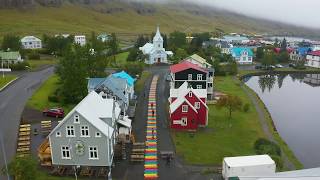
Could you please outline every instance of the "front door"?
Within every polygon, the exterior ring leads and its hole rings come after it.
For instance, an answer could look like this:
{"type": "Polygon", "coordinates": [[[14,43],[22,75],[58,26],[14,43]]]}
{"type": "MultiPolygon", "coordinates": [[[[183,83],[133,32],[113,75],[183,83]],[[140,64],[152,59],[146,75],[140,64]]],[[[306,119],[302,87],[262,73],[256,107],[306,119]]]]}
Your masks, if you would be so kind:
{"type": "Polygon", "coordinates": [[[160,63],[161,62],[161,58],[158,58],[157,62],[160,63]]]}

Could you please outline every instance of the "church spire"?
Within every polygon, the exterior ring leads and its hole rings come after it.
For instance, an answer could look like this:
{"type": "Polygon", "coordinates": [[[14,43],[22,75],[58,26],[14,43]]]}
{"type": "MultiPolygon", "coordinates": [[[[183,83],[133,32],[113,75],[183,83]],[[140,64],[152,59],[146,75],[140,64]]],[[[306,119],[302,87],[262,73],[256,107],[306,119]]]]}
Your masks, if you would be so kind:
{"type": "Polygon", "coordinates": [[[156,33],[153,39],[154,43],[156,41],[163,41],[163,39],[160,32],[159,26],[158,24],[156,33]]]}

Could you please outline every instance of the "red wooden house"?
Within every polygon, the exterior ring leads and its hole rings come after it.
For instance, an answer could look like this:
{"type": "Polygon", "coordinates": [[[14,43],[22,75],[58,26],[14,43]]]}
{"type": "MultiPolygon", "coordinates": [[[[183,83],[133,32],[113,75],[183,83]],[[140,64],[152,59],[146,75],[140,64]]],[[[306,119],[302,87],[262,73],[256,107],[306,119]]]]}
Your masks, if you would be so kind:
{"type": "Polygon", "coordinates": [[[195,130],[199,127],[203,127],[208,125],[208,106],[206,105],[207,95],[207,89],[194,89],[190,86],[188,82],[184,82],[178,89],[170,89],[170,96],[169,100],[170,106],[170,117],[171,121],[170,124],[171,128],[185,130],[195,130]]]}

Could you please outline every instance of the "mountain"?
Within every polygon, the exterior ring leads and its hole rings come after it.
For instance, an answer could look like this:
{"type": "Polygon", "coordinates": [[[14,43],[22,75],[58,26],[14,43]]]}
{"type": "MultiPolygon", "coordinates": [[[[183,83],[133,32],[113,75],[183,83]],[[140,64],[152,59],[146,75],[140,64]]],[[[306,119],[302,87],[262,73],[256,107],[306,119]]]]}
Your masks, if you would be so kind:
{"type": "Polygon", "coordinates": [[[222,10],[185,3],[177,3],[173,1],[169,3],[158,3],[134,2],[126,0],[70,0],[66,1],[60,0],[2,0],[0,6],[2,8],[0,11],[0,35],[8,33],[16,33],[22,35],[41,35],[45,33],[49,34],[68,33],[80,33],[89,34],[93,31],[98,33],[103,32],[114,32],[118,34],[121,39],[131,39],[139,34],[150,33],[155,31],[155,26],[159,24],[162,32],[168,33],[177,30],[188,33],[209,31],[210,33],[216,29],[220,29],[226,32],[239,32],[253,34],[260,34],[264,33],[273,34],[280,34],[300,36],[315,37],[319,36],[318,30],[311,29],[259,19],[252,18],[222,10]]]}

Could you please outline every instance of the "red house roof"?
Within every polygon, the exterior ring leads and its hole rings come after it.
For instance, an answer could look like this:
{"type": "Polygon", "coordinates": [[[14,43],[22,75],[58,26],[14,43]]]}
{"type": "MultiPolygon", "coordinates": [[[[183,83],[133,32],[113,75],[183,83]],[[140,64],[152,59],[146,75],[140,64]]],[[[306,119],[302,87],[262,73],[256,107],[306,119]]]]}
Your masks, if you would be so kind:
{"type": "MultiPolygon", "coordinates": [[[[280,53],[281,49],[282,48],[274,48],[274,52],[276,53],[280,53]]],[[[290,53],[294,51],[294,49],[292,48],[287,48],[287,52],[290,53]]]]}
{"type": "Polygon", "coordinates": [[[314,51],[307,53],[310,55],[316,56],[320,56],[320,50],[316,50],[318,51],[314,51]]]}
{"type": "Polygon", "coordinates": [[[190,68],[193,69],[206,73],[207,73],[207,71],[197,65],[187,61],[185,61],[181,62],[181,63],[170,66],[170,71],[173,73],[180,72],[190,68]]]}

